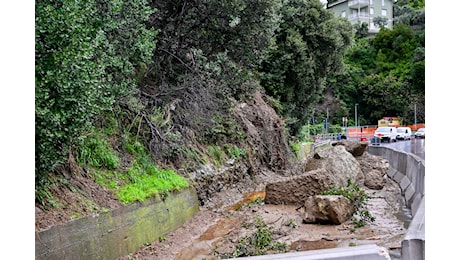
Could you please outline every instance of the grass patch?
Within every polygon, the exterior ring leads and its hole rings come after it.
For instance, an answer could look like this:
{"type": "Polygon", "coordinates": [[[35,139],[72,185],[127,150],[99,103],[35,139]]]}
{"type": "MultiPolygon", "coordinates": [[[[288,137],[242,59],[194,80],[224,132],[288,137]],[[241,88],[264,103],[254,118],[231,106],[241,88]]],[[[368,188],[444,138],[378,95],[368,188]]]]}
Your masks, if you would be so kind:
{"type": "Polygon", "coordinates": [[[298,157],[299,152],[301,149],[301,142],[296,142],[290,141],[289,144],[289,146],[296,157],[297,159],[298,157]]]}
{"type": "Polygon", "coordinates": [[[124,174],[120,172],[107,170],[97,170],[92,173],[92,176],[96,183],[100,185],[102,187],[108,190],[117,190],[122,186],[129,181],[128,177],[124,174]]]}
{"type": "Polygon", "coordinates": [[[119,188],[116,192],[117,196],[123,204],[125,204],[137,201],[143,201],[148,198],[153,197],[160,197],[163,199],[167,196],[170,191],[179,190],[189,186],[188,180],[174,172],[176,171],[165,169],[160,169],[153,161],[148,153],[146,148],[139,141],[128,142],[125,149],[130,153],[135,156],[135,158],[130,167],[126,169],[126,176],[129,181],[129,183],[119,188]]]}
{"type": "Polygon", "coordinates": [[[125,204],[136,201],[144,201],[145,199],[159,195],[161,198],[165,198],[170,191],[182,189],[189,186],[188,181],[184,178],[173,171],[160,169],[153,164],[144,168],[136,162],[127,171],[128,175],[131,180],[131,183],[124,186],[117,191],[117,195],[123,204],[125,204]]]}
{"type": "Polygon", "coordinates": [[[143,201],[148,198],[153,197],[158,197],[164,199],[170,191],[179,190],[189,186],[188,180],[179,175],[173,170],[160,169],[154,162],[145,146],[140,142],[131,138],[124,136],[127,141],[125,145],[125,151],[134,156],[130,166],[124,170],[120,169],[120,160],[116,154],[102,134],[93,134],[86,138],[78,150],[77,161],[82,165],[88,166],[92,169],[91,173],[92,177],[101,187],[114,192],[118,199],[125,205],[137,201],[143,201]]]}
{"type": "Polygon", "coordinates": [[[220,167],[225,157],[225,154],[219,146],[208,146],[207,149],[208,154],[210,157],[214,165],[215,165],[218,167],[220,167]]]}
{"type": "Polygon", "coordinates": [[[115,169],[120,166],[120,160],[117,154],[109,144],[103,137],[101,133],[93,133],[84,139],[80,145],[77,150],[76,157],[77,162],[81,165],[86,165],[95,168],[100,168],[115,169]]]}
{"type": "Polygon", "coordinates": [[[241,149],[235,145],[231,146],[232,145],[225,144],[224,147],[226,154],[233,158],[237,159],[244,158],[247,156],[247,153],[245,149],[241,149]]]}

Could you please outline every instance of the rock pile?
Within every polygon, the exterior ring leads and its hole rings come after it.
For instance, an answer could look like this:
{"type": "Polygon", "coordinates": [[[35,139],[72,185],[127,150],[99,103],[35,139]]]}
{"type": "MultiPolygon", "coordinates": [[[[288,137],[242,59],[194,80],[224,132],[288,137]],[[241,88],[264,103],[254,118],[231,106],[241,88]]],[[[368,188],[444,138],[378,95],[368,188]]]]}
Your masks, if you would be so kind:
{"type": "Polygon", "coordinates": [[[342,140],[332,143],[331,147],[316,152],[307,160],[304,173],[275,182],[267,184],[265,190],[265,203],[270,204],[297,205],[304,208],[304,223],[333,224],[340,224],[348,220],[353,216],[354,210],[354,203],[348,199],[340,195],[321,195],[322,192],[332,187],[346,187],[350,182],[361,186],[365,186],[370,189],[379,190],[383,188],[387,182],[386,175],[390,165],[386,159],[372,155],[366,152],[367,146],[367,142],[360,142],[349,140],[342,140]]]}

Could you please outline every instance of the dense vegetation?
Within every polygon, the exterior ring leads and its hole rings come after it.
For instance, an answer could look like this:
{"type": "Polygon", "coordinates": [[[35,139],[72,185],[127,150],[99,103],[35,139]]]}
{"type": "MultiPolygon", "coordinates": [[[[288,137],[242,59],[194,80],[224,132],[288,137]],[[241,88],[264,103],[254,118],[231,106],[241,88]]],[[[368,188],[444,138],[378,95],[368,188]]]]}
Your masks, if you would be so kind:
{"type": "Polygon", "coordinates": [[[344,58],[345,65],[343,70],[335,75],[328,78],[327,89],[326,93],[332,93],[333,99],[324,101],[318,108],[317,117],[326,118],[326,107],[329,107],[331,122],[335,124],[341,124],[342,117],[347,117],[352,120],[348,123],[354,126],[354,105],[358,104],[358,113],[360,120],[360,125],[376,125],[378,120],[385,116],[397,116],[401,118],[404,124],[413,124],[415,110],[416,108],[417,123],[425,122],[425,16],[423,0],[405,0],[394,3],[394,14],[393,29],[382,28],[374,37],[362,37],[356,32],[354,42],[347,51],[344,58]]]}
{"type": "Polygon", "coordinates": [[[340,18],[335,18],[335,14],[324,9],[319,1],[291,1],[290,5],[286,5],[281,8],[281,14],[283,18],[280,28],[275,36],[275,44],[276,48],[272,48],[262,64],[261,70],[262,74],[261,83],[270,95],[279,101],[282,108],[279,112],[288,120],[291,134],[295,135],[299,133],[302,125],[306,123],[313,109],[318,102],[324,91],[325,81],[328,76],[333,74],[341,69],[343,56],[352,39],[352,28],[350,23],[340,18]]]}
{"type": "Polygon", "coordinates": [[[211,161],[217,165],[225,158],[244,159],[250,151],[241,122],[233,115],[232,102],[250,99],[256,90],[263,90],[269,97],[269,102],[286,121],[287,133],[293,137],[302,133],[302,127],[313,117],[325,117],[327,107],[332,122],[338,124],[343,116],[351,116],[355,102],[359,103],[361,124],[373,124],[383,115],[409,117],[416,103],[420,122],[424,121],[424,11],[424,5],[417,1],[398,1],[394,29],[383,29],[374,37],[357,38],[350,23],[323,8],[319,0],[240,0],[230,1],[208,0],[201,1],[171,0],[148,1],[92,0],[82,1],[36,1],[36,20],[35,159],[36,201],[48,207],[52,197],[48,187],[58,182],[65,183],[67,178],[61,174],[63,167],[74,162],[87,170],[100,185],[115,191],[125,203],[157,194],[162,197],[170,190],[188,186],[187,182],[172,169],[190,169],[211,161]]]}

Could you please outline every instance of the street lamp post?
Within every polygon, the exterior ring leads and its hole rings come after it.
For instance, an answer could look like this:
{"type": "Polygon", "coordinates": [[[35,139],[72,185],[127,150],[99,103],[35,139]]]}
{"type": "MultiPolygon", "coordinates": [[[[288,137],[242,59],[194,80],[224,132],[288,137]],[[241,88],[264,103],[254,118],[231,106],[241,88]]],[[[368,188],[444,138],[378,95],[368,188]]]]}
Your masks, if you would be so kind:
{"type": "Polygon", "coordinates": [[[355,126],[357,130],[357,121],[358,123],[357,116],[357,108],[358,104],[355,104],[355,126]]]}

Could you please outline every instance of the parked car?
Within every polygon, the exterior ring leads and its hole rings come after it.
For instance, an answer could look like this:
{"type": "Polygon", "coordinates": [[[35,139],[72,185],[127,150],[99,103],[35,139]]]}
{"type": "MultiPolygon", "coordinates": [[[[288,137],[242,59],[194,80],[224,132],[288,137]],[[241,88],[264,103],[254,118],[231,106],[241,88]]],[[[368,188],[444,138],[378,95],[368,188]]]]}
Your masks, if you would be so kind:
{"type": "Polygon", "coordinates": [[[385,141],[390,142],[396,142],[397,140],[397,132],[396,127],[378,127],[376,131],[374,133],[374,137],[376,137],[380,138],[383,143],[385,141]]]}
{"type": "Polygon", "coordinates": [[[414,133],[415,138],[425,138],[425,128],[419,128],[415,133],[415,135],[414,133]]]}
{"type": "Polygon", "coordinates": [[[396,138],[400,140],[407,140],[411,139],[412,133],[411,129],[408,127],[398,127],[397,130],[397,134],[396,138]]]}

